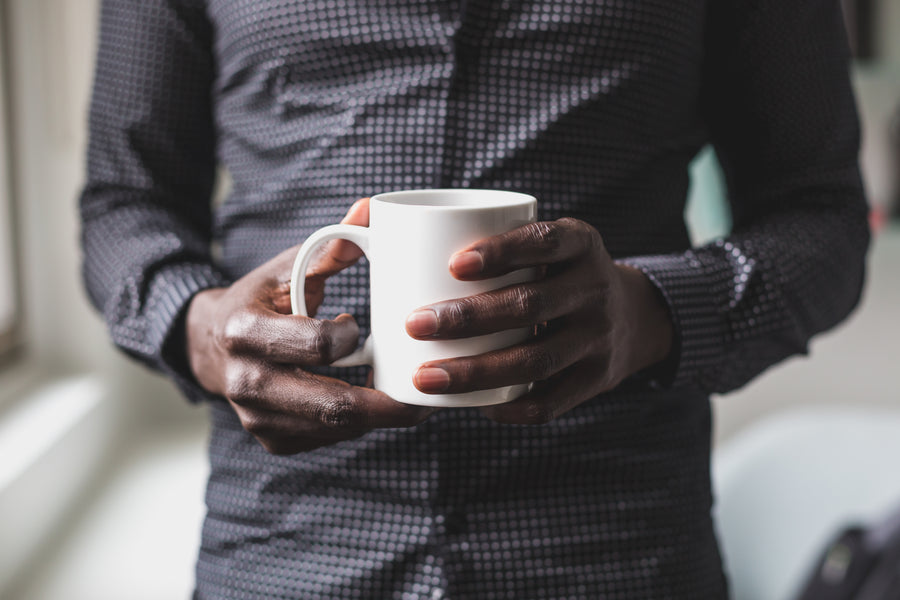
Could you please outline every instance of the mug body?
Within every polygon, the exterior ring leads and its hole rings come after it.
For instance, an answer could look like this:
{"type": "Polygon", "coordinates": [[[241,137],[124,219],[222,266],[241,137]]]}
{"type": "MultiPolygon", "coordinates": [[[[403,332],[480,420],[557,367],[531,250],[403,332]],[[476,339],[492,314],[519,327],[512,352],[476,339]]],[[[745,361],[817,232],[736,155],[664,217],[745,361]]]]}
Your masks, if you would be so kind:
{"type": "Polygon", "coordinates": [[[413,375],[425,361],[478,354],[520,343],[530,335],[530,329],[511,330],[467,339],[425,341],[412,339],[405,331],[406,318],[416,309],[436,302],[478,294],[533,278],[533,270],[521,270],[502,277],[476,282],[463,282],[452,277],[449,270],[450,255],[479,240],[536,221],[536,200],[532,196],[508,191],[453,189],[449,190],[414,190],[388,193],[371,197],[370,204],[369,243],[372,336],[370,341],[376,388],[401,402],[440,407],[491,405],[513,400],[527,389],[527,384],[461,394],[424,394],[413,386],[413,375]]]}

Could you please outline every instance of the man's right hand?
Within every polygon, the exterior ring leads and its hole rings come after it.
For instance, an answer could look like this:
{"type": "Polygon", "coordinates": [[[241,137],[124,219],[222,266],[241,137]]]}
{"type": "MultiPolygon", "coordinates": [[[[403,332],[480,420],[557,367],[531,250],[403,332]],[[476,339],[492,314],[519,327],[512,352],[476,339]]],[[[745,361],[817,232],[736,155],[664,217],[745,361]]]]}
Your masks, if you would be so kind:
{"type": "MultiPolygon", "coordinates": [[[[355,319],[345,313],[332,320],[320,320],[290,314],[290,270],[299,247],[294,247],[247,274],[227,288],[209,289],[196,294],[189,305],[186,320],[187,355],[196,380],[208,391],[225,397],[235,410],[244,428],[272,454],[293,454],[357,437],[375,428],[408,427],[423,422],[435,409],[402,404],[371,388],[353,386],[343,381],[307,372],[306,367],[328,364],[351,353],[356,348],[359,332],[355,319]]],[[[307,273],[307,304],[312,315],[321,303],[326,278],[356,262],[361,255],[359,249],[348,242],[338,241],[323,246],[307,273]]],[[[368,225],[368,202],[364,200],[354,204],[342,222],[364,226],[368,225]]]]}

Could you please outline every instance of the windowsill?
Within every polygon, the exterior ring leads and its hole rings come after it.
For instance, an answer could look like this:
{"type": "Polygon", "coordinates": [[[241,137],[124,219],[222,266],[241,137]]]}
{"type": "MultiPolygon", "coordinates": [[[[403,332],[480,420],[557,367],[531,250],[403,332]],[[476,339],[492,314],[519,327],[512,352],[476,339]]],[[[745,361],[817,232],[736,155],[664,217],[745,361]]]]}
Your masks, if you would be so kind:
{"type": "Polygon", "coordinates": [[[0,367],[0,421],[3,416],[21,398],[37,387],[41,378],[41,369],[37,363],[26,356],[13,356],[5,360],[0,367]]]}
{"type": "Polygon", "coordinates": [[[61,598],[90,598],[94,600],[120,600],[125,589],[130,600],[156,600],[160,598],[189,598],[194,582],[194,569],[204,512],[203,493],[208,470],[205,450],[206,428],[193,421],[190,426],[154,430],[132,439],[90,494],[84,510],[78,512],[4,598],[11,600],[57,600],[61,598]]]}
{"type": "Polygon", "coordinates": [[[107,384],[97,374],[47,379],[38,367],[31,366],[3,374],[3,409],[0,415],[0,513],[0,538],[5,548],[16,548],[15,552],[0,552],[0,594],[51,538],[95,480],[116,442],[115,412],[109,397],[107,384]]]}
{"type": "Polygon", "coordinates": [[[42,385],[21,397],[19,402],[7,408],[0,422],[0,456],[4,457],[0,467],[0,490],[4,490],[18,480],[44,455],[51,450],[74,427],[87,418],[89,414],[97,410],[105,395],[105,390],[97,378],[85,377],[65,379],[42,385]]]}

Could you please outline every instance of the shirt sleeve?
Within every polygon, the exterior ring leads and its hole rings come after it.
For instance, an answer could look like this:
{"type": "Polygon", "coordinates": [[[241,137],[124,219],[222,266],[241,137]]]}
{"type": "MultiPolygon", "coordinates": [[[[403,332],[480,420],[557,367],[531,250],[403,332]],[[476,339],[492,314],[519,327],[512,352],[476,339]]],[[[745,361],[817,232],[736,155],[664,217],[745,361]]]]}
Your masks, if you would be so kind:
{"type": "Polygon", "coordinates": [[[702,111],[727,181],[733,216],[732,234],[709,244],[680,254],[638,257],[625,261],[640,269],[655,283],[668,303],[677,339],[669,370],[660,383],[672,387],[691,386],[710,392],[727,392],[744,384],[760,372],[791,354],[806,353],[810,337],[840,322],[858,302],[863,281],[865,255],[869,241],[867,210],[858,168],[859,126],[849,78],[849,55],[839,4],[835,1],[729,0],[709,3],[702,111]]]}
{"type": "Polygon", "coordinates": [[[136,359],[171,376],[193,400],[204,394],[193,379],[184,353],[182,315],[191,297],[199,290],[227,284],[227,278],[214,266],[210,253],[211,225],[211,193],[215,176],[215,137],[210,95],[214,74],[211,46],[212,33],[202,0],[105,0],[102,5],[100,38],[90,115],[87,178],[79,203],[82,222],[83,276],[92,303],[102,312],[114,343],[136,359]]]}

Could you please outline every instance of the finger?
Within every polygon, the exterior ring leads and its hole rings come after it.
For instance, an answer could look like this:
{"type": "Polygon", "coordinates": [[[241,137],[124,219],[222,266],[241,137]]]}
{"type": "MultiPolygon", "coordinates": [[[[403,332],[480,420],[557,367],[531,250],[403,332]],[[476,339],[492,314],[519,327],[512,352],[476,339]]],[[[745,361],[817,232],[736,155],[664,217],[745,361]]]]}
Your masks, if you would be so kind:
{"type": "MultiPolygon", "coordinates": [[[[258,300],[261,300],[261,304],[279,314],[286,315],[292,315],[291,294],[291,283],[289,279],[272,281],[271,287],[258,296],[258,300]]],[[[315,317],[319,308],[324,300],[325,290],[325,279],[311,278],[306,280],[304,288],[304,297],[308,316],[315,317]]]]}
{"type": "Polygon", "coordinates": [[[547,379],[578,361],[590,350],[585,343],[580,343],[580,331],[573,328],[566,328],[515,346],[479,355],[424,363],[414,375],[414,385],[423,393],[461,393],[533,382],[547,379]]]}
{"type": "Polygon", "coordinates": [[[264,361],[303,366],[326,365],[354,351],[358,343],[359,327],[351,315],[343,314],[332,320],[321,320],[295,315],[285,315],[262,309],[249,309],[235,313],[229,318],[221,335],[220,343],[232,355],[245,356],[264,361]]]}
{"type": "Polygon", "coordinates": [[[564,218],[556,221],[531,223],[503,234],[483,239],[454,254],[450,260],[450,271],[453,276],[462,280],[476,280],[494,277],[522,268],[545,265],[572,260],[603,244],[599,234],[591,225],[576,219],[564,218]]]}
{"type": "Polygon", "coordinates": [[[578,363],[543,381],[537,381],[529,392],[508,403],[481,408],[482,414],[499,423],[533,425],[548,423],[582,403],[611,388],[612,384],[605,375],[607,370],[604,365],[592,360],[578,363]]]}
{"type": "Polygon", "coordinates": [[[242,387],[244,393],[229,399],[244,428],[254,436],[268,452],[278,455],[288,455],[358,437],[377,427],[407,427],[415,425],[426,419],[435,409],[402,405],[373,390],[359,389],[337,380],[302,372],[269,369],[258,382],[263,386],[250,393],[253,388],[246,384],[242,387]]]}
{"type": "Polygon", "coordinates": [[[518,284],[472,296],[440,302],[420,308],[409,315],[406,322],[407,333],[414,338],[425,340],[466,338],[516,328],[527,327],[564,316],[586,305],[600,306],[606,291],[603,285],[596,285],[586,288],[578,273],[564,273],[541,281],[518,284]]]}
{"type": "MultiPolygon", "coordinates": [[[[301,245],[296,245],[283,251],[255,269],[245,277],[238,280],[234,285],[243,287],[245,296],[256,305],[281,314],[291,314],[290,292],[292,266],[301,245]]],[[[311,306],[317,295],[321,295],[322,282],[314,282],[306,286],[307,305],[311,306]]]]}
{"type": "MultiPolygon", "coordinates": [[[[313,317],[324,298],[324,283],[326,278],[356,263],[362,252],[357,246],[345,240],[333,240],[318,247],[307,271],[307,278],[304,288],[307,311],[313,317]]],[[[291,314],[290,292],[290,273],[301,245],[297,245],[283,251],[258,269],[259,276],[266,279],[265,292],[259,299],[279,313],[284,314],[291,314]]],[[[363,198],[351,206],[341,223],[367,226],[369,199],[363,198]]]]}
{"type": "Polygon", "coordinates": [[[430,408],[403,404],[374,389],[354,386],[339,380],[307,372],[301,369],[273,366],[257,361],[248,361],[233,368],[228,377],[226,396],[236,405],[250,409],[258,422],[251,423],[255,430],[250,433],[269,436],[309,434],[332,430],[354,437],[373,428],[408,427],[419,423],[435,410],[430,408]]]}
{"type": "MultiPolygon", "coordinates": [[[[336,239],[321,245],[316,251],[307,270],[307,277],[326,278],[356,263],[363,254],[362,250],[354,244],[346,240],[336,239]]],[[[369,223],[369,198],[364,198],[359,200],[351,206],[341,223],[367,227],[369,223]]]]}

